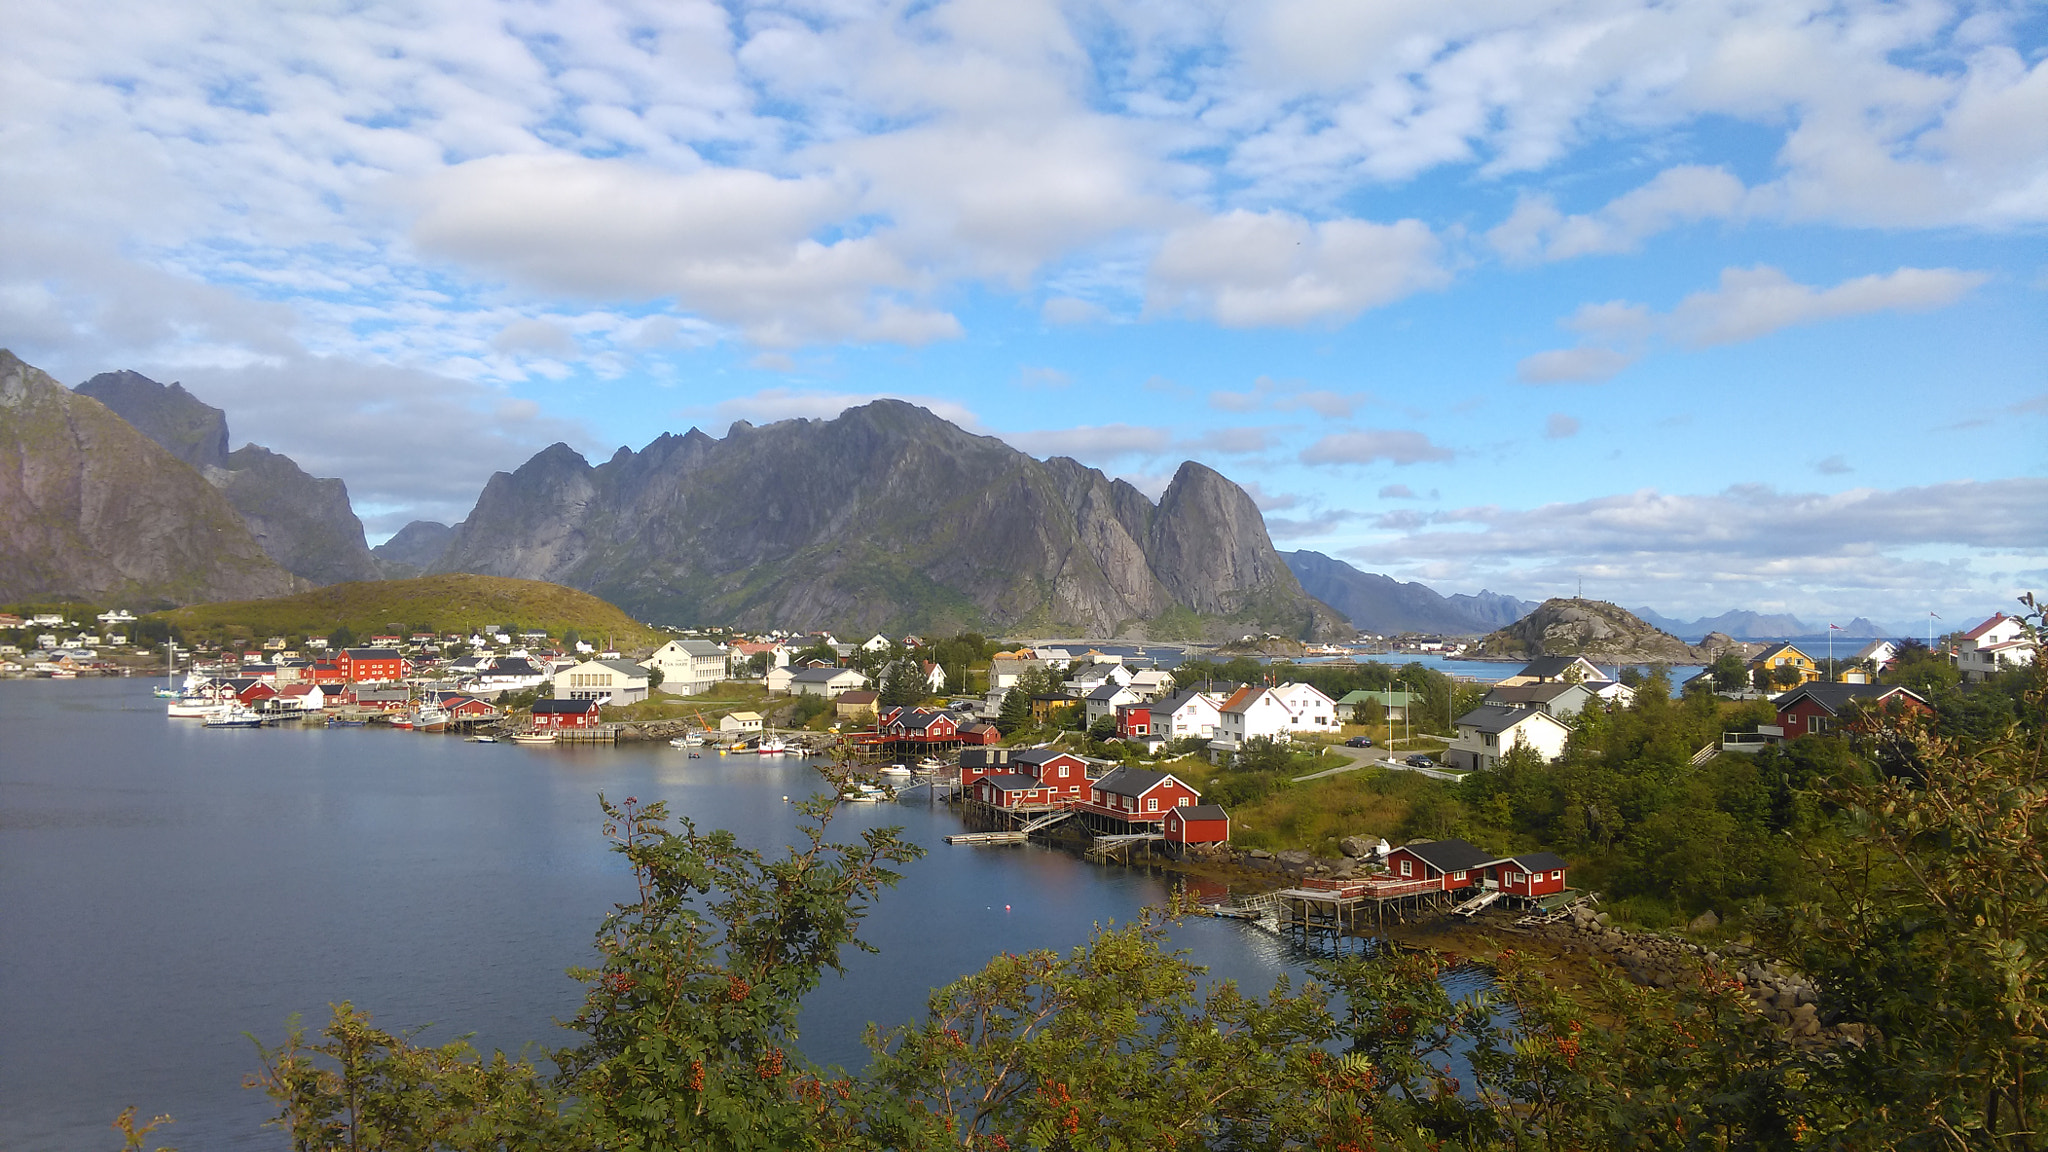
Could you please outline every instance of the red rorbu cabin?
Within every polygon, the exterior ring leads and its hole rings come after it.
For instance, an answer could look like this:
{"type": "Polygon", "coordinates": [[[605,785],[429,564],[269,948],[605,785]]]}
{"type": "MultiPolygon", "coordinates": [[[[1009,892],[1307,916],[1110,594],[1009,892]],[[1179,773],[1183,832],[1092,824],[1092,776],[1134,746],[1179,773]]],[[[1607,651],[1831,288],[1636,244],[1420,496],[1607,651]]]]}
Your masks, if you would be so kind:
{"type": "Polygon", "coordinates": [[[960,783],[963,790],[972,788],[976,781],[988,775],[1010,774],[1009,766],[1012,749],[996,747],[971,747],[960,750],[960,783]]]}
{"type": "Polygon", "coordinates": [[[1225,843],[1229,840],[1229,822],[1227,812],[1220,804],[1176,806],[1168,810],[1163,825],[1164,836],[1169,843],[1190,844],[1225,843]]]}
{"type": "Polygon", "coordinates": [[[1502,858],[1487,865],[1488,887],[1495,887],[1505,895],[1534,899],[1565,891],[1567,863],[1561,857],[1549,852],[1531,852],[1502,858]]]}
{"type": "Polygon", "coordinates": [[[1048,749],[1027,749],[1011,752],[1009,772],[1033,777],[1055,797],[1080,802],[1089,798],[1091,782],[1086,761],[1072,754],[1048,749]]]}
{"type": "Polygon", "coordinates": [[[555,729],[577,729],[594,728],[599,724],[600,704],[595,700],[574,700],[548,699],[535,701],[531,710],[533,728],[538,730],[555,729]]]}
{"type": "Polygon", "coordinates": [[[1200,804],[1200,794],[1170,774],[1130,768],[1119,768],[1091,783],[1088,808],[1132,822],[1157,823],[1170,809],[1200,804]]]}
{"type": "Polygon", "coordinates": [[[1461,838],[1404,845],[1389,852],[1385,862],[1390,877],[1397,881],[1430,882],[1435,889],[1454,891],[1478,885],[1485,868],[1497,859],[1461,838]]]}
{"type": "Polygon", "coordinates": [[[993,807],[1012,808],[1053,804],[1058,798],[1034,776],[1016,774],[982,776],[974,786],[977,799],[993,807]]]}

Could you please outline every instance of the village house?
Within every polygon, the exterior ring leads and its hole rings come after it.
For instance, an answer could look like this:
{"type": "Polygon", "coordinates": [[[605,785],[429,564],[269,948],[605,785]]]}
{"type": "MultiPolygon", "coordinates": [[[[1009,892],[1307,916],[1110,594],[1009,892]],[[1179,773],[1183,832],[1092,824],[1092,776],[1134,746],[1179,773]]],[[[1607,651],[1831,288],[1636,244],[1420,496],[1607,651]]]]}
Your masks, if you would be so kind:
{"type": "Polygon", "coordinates": [[[976,780],[988,775],[1009,774],[1010,755],[1017,750],[1000,747],[971,747],[960,750],[960,784],[963,789],[971,787],[976,780]]]}
{"type": "Polygon", "coordinates": [[[1528,746],[1545,762],[1553,761],[1562,755],[1570,730],[1566,725],[1540,709],[1483,705],[1456,719],[1457,735],[1447,748],[1445,760],[1448,766],[1462,771],[1492,768],[1504,754],[1518,746],[1528,746]]]}
{"type": "Polygon", "coordinates": [[[1999,613],[1966,632],[1955,644],[1956,668],[1966,682],[1980,682],[2007,668],[2031,665],[2036,655],[2036,642],[2026,633],[2019,619],[1999,613]]]}
{"type": "Polygon", "coordinates": [[[845,692],[868,687],[870,682],[867,676],[851,668],[814,668],[800,669],[789,677],[786,691],[793,695],[816,695],[832,699],[845,692]]]}
{"type": "Polygon", "coordinates": [[[591,660],[577,664],[555,675],[553,681],[553,695],[559,699],[595,700],[614,707],[625,706],[648,699],[650,677],[644,666],[621,660],[591,660]]]}
{"type": "Polygon", "coordinates": [[[1878,639],[1866,644],[1851,656],[1852,668],[1846,671],[1841,678],[1847,683],[1875,683],[1876,674],[1882,673],[1898,656],[1900,646],[1892,640],[1878,639]]]}
{"type": "Polygon", "coordinates": [[[913,739],[931,742],[948,742],[958,738],[958,721],[948,713],[937,709],[890,707],[879,714],[876,729],[879,734],[894,740],[913,739]]]}
{"type": "Polygon", "coordinates": [[[763,717],[758,713],[743,710],[729,713],[720,719],[719,730],[724,733],[740,734],[761,732],[763,725],[763,717]]]}
{"type": "Polygon", "coordinates": [[[395,648],[390,647],[342,648],[333,660],[344,681],[360,683],[383,681],[395,682],[403,679],[411,669],[410,664],[395,648]]]}
{"type": "Polygon", "coordinates": [[[1200,793],[1171,774],[1121,766],[1091,783],[1086,807],[1131,822],[1148,822],[1163,819],[1164,813],[1172,808],[1200,804],[1200,793]]]}
{"type": "Polygon", "coordinates": [[[1404,722],[1412,702],[1417,699],[1414,693],[1403,690],[1378,691],[1360,689],[1348,693],[1335,702],[1340,721],[1350,723],[1365,723],[1370,704],[1378,704],[1385,722],[1397,724],[1404,722]]]}
{"type": "Polygon", "coordinates": [[[1166,737],[1161,733],[1162,724],[1155,722],[1154,715],[1160,705],[1143,702],[1120,704],[1116,710],[1116,736],[1126,742],[1142,745],[1149,751],[1153,751],[1166,742],[1166,737]]]}
{"type": "Polygon", "coordinates": [[[877,714],[879,693],[873,690],[862,689],[840,693],[834,700],[835,716],[840,719],[851,719],[864,715],[873,716],[877,714]]]}
{"type": "Polygon", "coordinates": [[[1089,762],[1073,754],[1049,749],[1014,750],[1007,760],[1010,774],[1027,776],[1038,782],[1050,798],[1078,801],[1089,799],[1092,782],[1089,773],[1089,762]]]}
{"type": "Polygon", "coordinates": [[[1024,675],[1048,667],[1044,662],[1030,656],[998,655],[990,660],[990,692],[1006,691],[1016,686],[1024,675]]]}
{"type": "Polygon", "coordinates": [[[1086,720],[1091,727],[1103,718],[1114,718],[1121,706],[1139,701],[1139,695],[1123,684],[1107,680],[1082,696],[1086,720]]]}
{"type": "Polygon", "coordinates": [[[1168,741],[1194,738],[1213,739],[1221,723],[1220,708],[1225,696],[1189,688],[1151,706],[1154,731],[1168,741]]]}
{"type": "Polygon", "coordinates": [[[1533,683],[1607,681],[1608,677],[1594,664],[1582,657],[1574,656],[1545,656],[1531,660],[1517,673],[1498,682],[1498,686],[1514,686],[1533,683]]]}
{"type": "Polygon", "coordinates": [[[1791,643],[1777,643],[1747,662],[1752,675],[1759,669],[1769,669],[1774,677],[1771,683],[1776,684],[1779,670],[1788,668],[1798,673],[1800,683],[1815,681],[1820,678],[1820,670],[1812,658],[1791,643]]]}
{"type": "Polygon", "coordinates": [[[640,664],[647,669],[659,668],[662,673],[662,689],[666,692],[682,695],[699,695],[710,690],[727,675],[728,650],[720,645],[702,640],[680,639],[667,642],[640,664]]]}
{"type": "Polygon", "coordinates": [[[1113,684],[1119,687],[1129,684],[1132,678],[1132,672],[1120,663],[1090,663],[1071,668],[1062,686],[1067,692],[1083,698],[1104,684],[1113,684]]]}
{"type": "Polygon", "coordinates": [[[1170,672],[1157,668],[1132,671],[1130,681],[1126,686],[1142,700],[1157,700],[1174,692],[1176,688],[1175,679],[1170,672]]]}
{"type": "Polygon", "coordinates": [[[530,710],[531,726],[537,730],[586,729],[596,728],[600,721],[600,703],[593,699],[543,699],[535,701],[530,710]]]}
{"type": "Polygon", "coordinates": [[[1884,726],[1883,715],[1894,710],[1930,717],[1935,710],[1922,696],[1903,686],[1835,683],[1816,681],[1792,689],[1772,699],[1778,714],[1776,726],[1758,725],[1760,734],[1785,740],[1843,730],[1856,732],[1884,726]]]}
{"type": "Polygon", "coordinates": [[[1227,812],[1220,804],[1195,804],[1169,808],[1163,823],[1162,831],[1168,843],[1177,845],[1227,843],[1229,839],[1229,820],[1227,812]]]}
{"type": "Polygon", "coordinates": [[[1534,900],[1565,891],[1567,862],[1555,853],[1538,851],[1518,854],[1491,861],[1485,868],[1484,886],[1526,900],[1534,900]]]}
{"type": "Polygon", "coordinates": [[[1212,756],[1234,753],[1243,747],[1244,742],[1256,737],[1288,740],[1295,733],[1337,733],[1340,729],[1334,701],[1310,685],[1291,682],[1273,687],[1244,687],[1237,690],[1220,706],[1217,732],[1210,745],[1212,756]]]}
{"type": "Polygon", "coordinates": [[[1388,874],[1396,880],[1427,884],[1430,890],[1453,891],[1478,886],[1483,878],[1483,869],[1496,858],[1461,838],[1406,844],[1389,852],[1385,862],[1388,874]]]}
{"type": "Polygon", "coordinates": [[[1046,806],[1057,803],[1059,799],[1050,789],[1035,777],[1018,774],[995,774],[980,777],[973,786],[973,795],[983,803],[1000,808],[1022,808],[1046,806]]]}
{"type": "Polygon", "coordinates": [[[1587,704],[1597,700],[1592,684],[1581,682],[1539,682],[1510,686],[1494,685],[1482,700],[1482,705],[1509,708],[1533,708],[1562,721],[1577,716],[1587,704]]]}

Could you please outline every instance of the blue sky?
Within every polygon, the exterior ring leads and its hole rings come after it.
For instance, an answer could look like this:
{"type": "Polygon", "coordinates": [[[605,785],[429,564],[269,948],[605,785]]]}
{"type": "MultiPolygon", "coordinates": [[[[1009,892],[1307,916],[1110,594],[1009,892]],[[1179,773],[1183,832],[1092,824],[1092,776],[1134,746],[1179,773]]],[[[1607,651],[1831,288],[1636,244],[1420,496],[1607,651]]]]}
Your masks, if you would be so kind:
{"type": "Polygon", "coordinates": [[[1157,494],[1182,459],[1202,459],[1253,490],[1281,547],[1309,547],[1445,591],[1590,594],[1683,617],[1741,607],[1839,620],[1986,613],[2048,577],[2048,11],[2041,3],[1274,2],[1270,3],[441,3],[298,6],[21,0],[0,68],[0,342],[69,383],[122,366],[178,381],[229,412],[234,432],[346,480],[375,539],[413,518],[460,519],[487,477],[559,438],[596,457],[667,431],[831,414],[875,396],[902,396],[1037,455],[1070,454],[1157,494]]]}

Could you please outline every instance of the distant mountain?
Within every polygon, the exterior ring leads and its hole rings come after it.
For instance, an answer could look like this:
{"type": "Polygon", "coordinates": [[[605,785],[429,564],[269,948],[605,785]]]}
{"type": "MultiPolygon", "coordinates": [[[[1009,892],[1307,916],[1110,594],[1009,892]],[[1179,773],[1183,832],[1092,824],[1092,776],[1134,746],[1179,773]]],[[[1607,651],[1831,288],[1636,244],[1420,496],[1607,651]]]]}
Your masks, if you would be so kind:
{"type": "Polygon", "coordinates": [[[181,460],[200,470],[226,467],[230,448],[226,413],[199,400],[176,383],[166,386],[136,372],[124,370],[98,374],[76,388],[77,393],[94,398],[181,460]]]}
{"type": "MultiPolygon", "coordinates": [[[[1713,617],[1704,617],[1687,623],[1662,616],[1647,608],[1637,608],[1634,613],[1646,622],[1682,638],[1695,641],[1710,633],[1719,632],[1737,639],[1750,641],[1798,638],[1825,637],[1829,629],[1826,623],[1814,624],[1805,622],[1790,614],[1762,614],[1745,610],[1732,610],[1713,617]]],[[[1835,631],[1837,638],[1871,639],[1904,634],[1900,628],[1882,626],[1860,616],[1835,631]]]]}
{"type": "Polygon", "coordinates": [[[540,629],[559,639],[572,629],[594,642],[609,640],[622,648],[652,648],[665,638],[610,604],[581,591],[539,582],[459,574],[412,579],[336,584],[284,597],[248,602],[204,603],[167,612],[165,618],[189,635],[234,632],[294,636],[325,634],[342,625],[364,638],[386,631],[470,634],[487,625],[517,630],[540,629]]]}
{"type": "Polygon", "coordinates": [[[1306,639],[1350,634],[1337,613],[1309,596],[1272,546],[1259,512],[1245,491],[1202,464],[1184,463],[1156,505],[1130,485],[1066,458],[1039,461],[992,437],[973,435],[912,404],[886,399],[848,410],[833,420],[789,420],[758,428],[741,421],[719,440],[692,428],[594,466],[565,445],[554,444],[511,473],[495,474],[433,569],[544,579],[593,592],[644,618],[666,623],[932,632],[969,627],[1001,631],[1190,638],[1263,630],[1306,639]]]}
{"type": "Polygon", "coordinates": [[[1485,636],[1479,644],[1480,653],[1513,658],[1525,658],[1546,655],[1581,655],[1597,663],[1707,662],[1712,656],[1610,602],[1580,599],[1552,598],[1518,622],[1485,636]]]}
{"type": "Polygon", "coordinates": [[[446,551],[456,532],[448,525],[432,521],[412,521],[384,543],[370,550],[387,578],[395,579],[416,576],[432,567],[446,551]]]}
{"type": "Polygon", "coordinates": [[[229,454],[226,414],[200,401],[176,383],[167,386],[131,370],[99,374],[75,390],[100,401],[143,434],[195,468],[225,494],[268,554],[292,574],[315,584],[376,579],[383,575],[369,549],[342,480],[311,477],[288,457],[252,444],[229,454]]]}
{"type": "Polygon", "coordinates": [[[0,350],[0,600],[65,597],[135,606],[282,595],[292,591],[292,577],[268,557],[229,502],[191,466],[90,396],[74,393],[5,350],[0,350]]]}
{"type": "Polygon", "coordinates": [[[1343,613],[1360,630],[1386,635],[1417,633],[1448,635],[1480,634],[1514,621],[1535,605],[1490,592],[1445,597],[1419,582],[1400,582],[1386,575],[1365,572],[1350,564],[1313,551],[1302,550],[1281,555],[1306,592],[1343,613]]]}

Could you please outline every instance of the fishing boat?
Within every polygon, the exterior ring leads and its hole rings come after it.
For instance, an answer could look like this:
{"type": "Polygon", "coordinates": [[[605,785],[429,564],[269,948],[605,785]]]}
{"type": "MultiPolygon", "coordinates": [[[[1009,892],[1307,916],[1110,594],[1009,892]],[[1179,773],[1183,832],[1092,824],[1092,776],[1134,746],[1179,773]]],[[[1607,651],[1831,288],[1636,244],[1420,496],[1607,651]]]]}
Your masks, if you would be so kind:
{"type": "Polygon", "coordinates": [[[761,739],[753,749],[760,754],[781,754],[789,749],[781,737],[769,736],[761,739]]]}
{"type": "Polygon", "coordinates": [[[166,705],[167,715],[172,718],[209,718],[222,708],[222,700],[211,696],[184,696],[166,705]]]}
{"type": "Polygon", "coordinates": [[[422,706],[410,716],[414,730],[429,732],[445,732],[451,716],[446,710],[432,706],[422,706]]]}
{"type": "Polygon", "coordinates": [[[494,744],[498,742],[497,738],[491,735],[479,734],[474,734],[468,737],[469,742],[488,744],[494,744]]]}
{"type": "Polygon", "coordinates": [[[516,732],[509,737],[514,744],[527,744],[536,745],[551,744],[556,741],[556,733],[551,731],[543,732],[516,732]]]}
{"type": "Polygon", "coordinates": [[[933,773],[942,771],[950,767],[948,763],[937,758],[928,756],[920,760],[916,766],[917,771],[924,773],[933,773]]]}
{"type": "Polygon", "coordinates": [[[906,777],[912,775],[911,768],[899,763],[893,763],[881,767],[878,771],[881,776],[906,777]]]}
{"type": "Polygon", "coordinates": [[[840,790],[839,801],[853,803],[879,803],[893,799],[893,791],[878,785],[862,782],[849,782],[840,790]]]}

